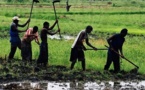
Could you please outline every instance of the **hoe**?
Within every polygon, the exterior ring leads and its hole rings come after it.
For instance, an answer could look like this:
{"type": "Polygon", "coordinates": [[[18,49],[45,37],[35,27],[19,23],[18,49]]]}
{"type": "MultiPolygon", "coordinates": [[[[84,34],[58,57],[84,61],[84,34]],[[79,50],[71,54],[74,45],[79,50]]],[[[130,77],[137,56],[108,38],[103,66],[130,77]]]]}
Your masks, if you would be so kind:
{"type": "MultiPolygon", "coordinates": [[[[129,60],[127,58],[123,57],[123,59],[124,59],[136,67],[137,68],[132,69],[130,72],[134,73],[138,73],[137,72],[139,68],[139,67],[129,60]]],[[[122,57],[122,55],[118,53],[118,52],[113,49],[110,50],[112,50],[117,54],[122,57]]],[[[105,47],[109,48],[106,44],[105,47]]]]}
{"type": "MultiPolygon", "coordinates": [[[[53,0],[53,3],[52,1],[54,10],[55,16],[56,21],[58,19],[56,14],[55,3],[60,2],[60,0],[53,0]]],[[[60,29],[59,26],[58,22],[57,25],[58,29],[60,29]]],[[[61,35],[59,31],[59,33],[61,39],[61,35]]]]}
{"type": "MultiPolygon", "coordinates": [[[[38,0],[32,0],[32,2],[30,14],[29,19],[31,19],[31,16],[33,8],[34,2],[36,3],[40,3],[39,2],[38,0]]],[[[28,27],[26,28],[29,28],[29,24],[28,22],[28,27]]]]}

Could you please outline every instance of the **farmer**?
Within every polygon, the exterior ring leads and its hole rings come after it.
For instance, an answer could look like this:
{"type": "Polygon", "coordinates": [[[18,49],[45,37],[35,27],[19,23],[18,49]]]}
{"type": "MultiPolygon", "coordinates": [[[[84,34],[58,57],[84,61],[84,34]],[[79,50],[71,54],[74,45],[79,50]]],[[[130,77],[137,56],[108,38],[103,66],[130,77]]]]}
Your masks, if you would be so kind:
{"type": "Polygon", "coordinates": [[[109,45],[108,53],[106,65],[105,64],[104,70],[108,70],[112,62],[113,62],[114,68],[114,73],[116,73],[120,71],[120,63],[119,54],[116,54],[119,53],[119,50],[123,59],[124,57],[122,49],[123,45],[123,44],[125,40],[125,38],[123,38],[127,35],[127,31],[128,31],[125,27],[124,30],[123,28],[119,34],[116,34],[114,35],[108,39],[107,40],[107,41],[109,45]],[[114,52],[116,51],[117,53],[114,52]]]}
{"type": "Polygon", "coordinates": [[[48,51],[47,38],[47,34],[52,35],[57,34],[55,33],[60,32],[60,29],[59,29],[55,32],[51,32],[51,31],[58,22],[58,20],[56,20],[54,24],[50,27],[49,28],[49,23],[48,22],[44,22],[43,25],[43,27],[40,34],[41,40],[42,41],[40,47],[40,52],[37,62],[37,66],[42,66],[46,67],[48,62],[48,51]]]}
{"type": "Polygon", "coordinates": [[[31,41],[34,40],[35,40],[35,41],[39,46],[40,42],[39,44],[38,33],[38,27],[36,26],[32,27],[34,28],[29,28],[24,35],[23,39],[22,37],[21,51],[22,60],[25,62],[25,61],[29,62],[27,61],[31,62],[32,60],[32,52],[31,41]]]}
{"type": "Polygon", "coordinates": [[[88,34],[92,32],[93,29],[92,26],[87,26],[85,30],[80,31],[80,32],[77,36],[71,48],[71,56],[70,54],[71,68],[70,66],[71,70],[73,69],[75,64],[77,60],[77,59],[82,62],[82,68],[84,72],[86,68],[85,67],[85,58],[84,51],[82,50],[86,50],[86,48],[83,44],[83,43],[85,39],[86,44],[91,47],[95,50],[97,50],[97,48],[91,45],[89,42],[88,34]]]}
{"type": "Polygon", "coordinates": [[[10,36],[11,50],[8,57],[8,61],[11,61],[13,58],[17,48],[21,49],[21,41],[19,35],[19,33],[27,31],[25,29],[24,31],[18,30],[18,27],[25,27],[30,21],[30,19],[28,19],[26,23],[22,25],[19,24],[19,19],[20,21],[19,17],[15,16],[12,18],[13,21],[10,27],[10,36]]]}

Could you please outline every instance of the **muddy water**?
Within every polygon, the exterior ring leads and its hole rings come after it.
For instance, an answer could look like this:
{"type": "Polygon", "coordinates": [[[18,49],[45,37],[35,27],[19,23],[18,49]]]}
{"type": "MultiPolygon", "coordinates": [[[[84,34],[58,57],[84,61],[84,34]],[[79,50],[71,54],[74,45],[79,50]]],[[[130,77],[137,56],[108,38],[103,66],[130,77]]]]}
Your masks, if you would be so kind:
{"type": "Polygon", "coordinates": [[[61,38],[60,37],[60,36],[56,34],[57,35],[55,35],[50,36],[49,34],[48,38],[52,39],[63,39],[68,40],[76,38],[74,36],[66,35],[61,35],[61,38]]]}
{"type": "Polygon", "coordinates": [[[5,83],[4,85],[4,83],[0,85],[0,90],[145,90],[145,81],[115,81],[117,82],[110,81],[106,81],[100,82],[102,81],[94,82],[30,82],[26,81],[24,82],[17,82],[5,83]]]}
{"type": "MultiPolygon", "coordinates": [[[[48,38],[53,39],[63,39],[68,40],[77,38],[75,37],[77,36],[65,35],[61,35],[61,38],[60,36],[56,34],[57,35],[55,35],[50,36],[49,34],[48,38]]],[[[93,36],[88,36],[91,38],[96,38],[93,36]]]]}

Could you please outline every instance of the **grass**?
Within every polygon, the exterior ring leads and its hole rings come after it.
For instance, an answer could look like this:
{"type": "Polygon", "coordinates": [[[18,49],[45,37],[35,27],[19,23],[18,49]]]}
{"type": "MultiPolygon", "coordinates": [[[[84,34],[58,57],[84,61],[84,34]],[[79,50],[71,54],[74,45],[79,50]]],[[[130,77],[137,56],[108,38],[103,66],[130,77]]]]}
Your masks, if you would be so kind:
{"type": "MultiPolygon", "coordinates": [[[[145,25],[144,18],[145,20],[144,14],[145,8],[140,6],[141,5],[137,4],[138,6],[132,6],[130,5],[129,7],[123,6],[119,7],[107,6],[85,6],[85,4],[84,3],[84,7],[77,7],[77,5],[72,6],[70,10],[70,12],[66,12],[65,7],[64,5],[60,3],[61,4],[56,4],[57,15],[59,19],[59,23],[61,28],[61,33],[66,34],[76,34],[80,29],[84,29],[86,25],[92,25],[94,28],[95,34],[97,34],[97,32],[107,32],[112,33],[120,31],[120,29],[124,28],[128,28],[130,34],[136,34],[138,35],[143,34],[144,36],[145,32],[144,29],[145,25]],[[77,28],[76,26],[77,24],[77,28]]],[[[27,5],[18,5],[20,4],[12,6],[11,5],[5,6],[0,6],[1,8],[0,13],[1,11],[0,19],[2,24],[0,26],[0,30],[6,31],[4,30],[9,30],[9,26],[11,22],[11,18],[16,15],[20,16],[21,20],[20,23],[24,23],[29,17],[30,9],[31,6],[26,4],[27,5]],[[23,9],[25,6],[25,10],[23,9]]],[[[41,4],[35,4],[33,10],[32,18],[31,20],[30,27],[32,27],[35,25],[39,26],[41,28],[44,21],[49,21],[51,25],[52,25],[55,19],[55,18],[52,5],[48,5],[41,6],[41,4]]]]}
{"type": "MultiPolygon", "coordinates": [[[[71,63],[69,62],[71,46],[73,42],[73,40],[54,40],[50,39],[48,40],[49,54],[49,64],[52,65],[61,65],[65,66],[69,68],[71,63]]],[[[123,48],[124,54],[129,60],[135,64],[140,67],[139,72],[143,74],[144,74],[144,59],[145,57],[143,53],[145,52],[145,50],[141,48],[143,47],[145,43],[144,41],[144,37],[131,37],[127,36],[126,39],[126,41],[123,48]],[[139,42],[142,41],[142,43],[139,42]]],[[[89,50],[91,51],[85,51],[86,61],[86,68],[88,69],[102,71],[106,62],[107,55],[107,51],[103,50],[105,51],[98,50],[98,51],[89,50]]],[[[3,57],[9,53],[9,44],[8,39],[1,39],[0,46],[0,48],[4,48],[2,53],[1,51],[0,53],[1,57],[3,57]]],[[[91,39],[90,42],[95,46],[99,48],[105,48],[104,45],[108,45],[107,44],[105,40],[106,39],[91,39]]],[[[124,71],[129,71],[135,67],[127,61],[123,59],[121,59],[122,63],[121,64],[121,69],[126,70],[124,71]]],[[[39,54],[39,46],[34,42],[32,42],[33,59],[37,59],[39,54]]],[[[19,51],[18,49],[15,55],[15,58],[21,59],[20,53],[20,49],[19,51]]],[[[79,62],[75,65],[75,69],[81,69],[81,63],[79,62]]],[[[113,66],[110,67],[113,69],[113,66]]],[[[87,48],[89,48],[88,45],[87,48]]]]}
{"type": "MultiPolygon", "coordinates": [[[[145,19],[144,15],[145,7],[144,9],[145,3],[141,0],[135,1],[131,0],[129,3],[128,0],[120,1],[112,0],[113,4],[111,5],[107,5],[107,1],[103,2],[101,1],[96,3],[96,2],[91,5],[86,2],[85,3],[75,0],[76,1],[71,1],[72,6],[69,12],[66,12],[65,8],[64,3],[61,3],[56,5],[57,15],[59,19],[59,24],[61,29],[61,33],[64,34],[73,35],[77,35],[79,31],[83,29],[88,25],[92,25],[94,29],[93,33],[92,34],[98,38],[90,39],[92,40],[90,42],[94,45],[99,48],[104,48],[104,45],[107,44],[105,39],[114,33],[118,33],[123,28],[127,28],[129,31],[130,36],[127,36],[126,39],[123,50],[124,50],[124,54],[127,58],[140,67],[139,72],[145,75],[144,70],[144,66],[145,64],[143,59],[145,58],[144,54],[145,50],[143,48],[145,44],[144,38],[145,32],[144,27],[145,29],[145,19]]],[[[12,17],[16,15],[20,16],[20,25],[22,22],[22,24],[26,22],[29,17],[30,10],[31,4],[26,4],[22,5],[18,4],[12,5],[6,5],[4,4],[0,5],[0,23],[1,21],[0,28],[0,38],[1,36],[0,43],[0,49],[3,51],[0,51],[0,57],[6,58],[4,57],[9,55],[8,54],[10,50],[9,35],[9,27],[12,21],[12,17]]],[[[64,65],[68,67],[69,69],[70,64],[69,59],[70,55],[71,45],[73,42],[73,40],[53,40],[49,39],[48,41],[49,47],[49,64],[54,65],[64,65]]],[[[30,27],[33,27],[35,25],[39,26],[39,33],[44,21],[49,21],[51,26],[54,23],[55,19],[52,5],[50,3],[49,5],[40,3],[41,4],[35,4],[33,10],[32,18],[30,23],[30,27]]],[[[96,70],[101,71],[106,63],[107,51],[86,51],[85,53],[86,57],[87,69],[92,69],[96,70]]],[[[128,62],[122,59],[122,61],[121,68],[127,71],[131,70],[131,69],[135,67],[128,62]]],[[[39,54],[39,49],[38,45],[33,42],[32,44],[33,50],[33,59],[37,59],[39,54]]],[[[17,50],[16,55],[15,53],[15,58],[21,59],[20,50],[17,50]]],[[[75,65],[75,69],[81,69],[81,65],[82,64],[78,63],[75,65]]],[[[26,30],[26,26],[25,28],[18,28],[21,30],[26,30]]],[[[23,33],[19,35],[22,37],[24,33],[23,33]]],[[[56,27],[53,29],[55,30],[58,28],[56,27]]],[[[110,67],[113,68],[113,66],[110,67]]]]}

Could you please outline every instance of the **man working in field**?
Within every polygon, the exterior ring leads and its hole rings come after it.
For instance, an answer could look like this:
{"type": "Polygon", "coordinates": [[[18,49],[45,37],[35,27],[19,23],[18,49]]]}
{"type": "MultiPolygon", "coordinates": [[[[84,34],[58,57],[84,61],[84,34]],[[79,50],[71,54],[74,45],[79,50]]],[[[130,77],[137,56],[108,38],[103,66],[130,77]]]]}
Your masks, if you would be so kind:
{"type": "Polygon", "coordinates": [[[60,31],[60,29],[59,29],[55,32],[51,32],[51,31],[58,22],[57,19],[54,24],[49,28],[49,23],[48,22],[44,22],[43,25],[43,29],[42,29],[40,34],[41,40],[42,41],[40,47],[40,52],[37,62],[37,66],[42,66],[46,67],[48,62],[48,51],[47,38],[47,34],[52,35],[53,35],[60,31]]]}
{"type": "Polygon", "coordinates": [[[18,27],[25,27],[30,21],[30,19],[28,19],[28,20],[25,24],[21,25],[20,26],[19,21],[20,19],[16,16],[14,16],[12,20],[13,20],[13,21],[10,28],[10,38],[11,46],[11,50],[8,57],[8,61],[11,61],[13,58],[17,48],[21,49],[21,41],[19,35],[19,33],[24,32],[27,30],[24,31],[18,30],[18,27]]]}
{"type": "Polygon", "coordinates": [[[84,72],[86,68],[85,67],[85,58],[84,51],[82,50],[86,50],[86,48],[83,44],[84,40],[85,40],[87,45],[91,47],[95,50],[97,50],[97,48],[91,45],[89,42],[88,34],[92,32],[93,29],[92,26],[87,26],[86,29],[81,31],[77,36],[77,37],[74,42],[71,48],[71,53],[70,60],[72,63],[71,64],[71,68],[70,66],[71,70],[73,69],[75,64],[77,60],[77,59],[82,62],[82,68],[84,72]]]}
{"type": "Polygon", "coordinates": [[[116,73],[120,71],[120,63],[119,54],[116,54],[120,52],[118,51],[120,51],[122,57],[125,57],[123,55],[123,51],[122,50],[123,44],[125,40],[125,38],[123,38],[127,35],[127,31],[128,31],[125,27],[124,30],[123,28],[119,34],[116,34],[114,35],[108,39],[107,40],[108,43],[110,47],[109,46],[108,53],[107,60],[106,64],[104,68],[104,70],[108,70],[112,62],[113,62],[114,68],[114,72],[116,73]]]}
{"type": "Polygon", "coordinates": [[[23,39],[22,40],[21,53],[22,59],[25,63],[26,61],[29,62],[27,61],[31,62],[32,60],[32,52],[31,41],[35,39],[35,41],[39,46],[38,33],[38,27],[36,26],[32,27],[34,28],[29,28],[24,35],[23,39]]]}

